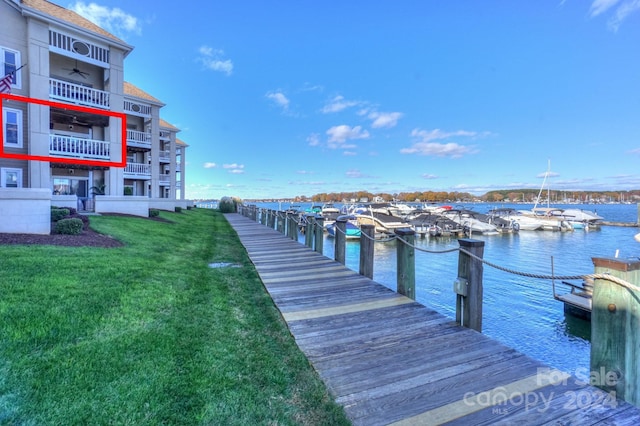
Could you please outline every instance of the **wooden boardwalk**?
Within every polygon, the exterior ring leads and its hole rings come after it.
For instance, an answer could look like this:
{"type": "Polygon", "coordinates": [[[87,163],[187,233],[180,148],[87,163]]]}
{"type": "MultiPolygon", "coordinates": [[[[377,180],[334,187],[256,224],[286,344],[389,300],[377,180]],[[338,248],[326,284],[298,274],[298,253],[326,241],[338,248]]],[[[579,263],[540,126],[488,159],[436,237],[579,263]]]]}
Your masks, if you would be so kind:
{"type": "Polygon", "coordinates": [[[238,214],[228,214],[227,219],[238,234],[267,290],[287,323],[296,341],[338,402],[355,425],[510,424],[598,425],[603,424],[640,425],[640,410],[625,402],[613,399],[604,391],[580,382],[577,378],[544,365],[475,331],[457,326],[452,320],[365,277],[289,238],[276,231],[238,214]]]}

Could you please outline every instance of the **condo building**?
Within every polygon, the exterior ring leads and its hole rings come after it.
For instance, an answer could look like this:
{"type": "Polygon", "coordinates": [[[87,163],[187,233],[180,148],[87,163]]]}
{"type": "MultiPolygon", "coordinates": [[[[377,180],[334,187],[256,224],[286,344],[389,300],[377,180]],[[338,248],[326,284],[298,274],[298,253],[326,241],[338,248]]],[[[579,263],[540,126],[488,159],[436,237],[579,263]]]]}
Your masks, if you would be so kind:
{"type": "Polygon", "coordinates": [[[161,118],[163,103],[142,89],[124,79],[125,58],[132,52],[133,47],[74,12],[44,0],[0,0],[0,88],[2,139],[0,154],[0,232],[48,234],[50,230],[50,206],[74,208],[81,212],[120,213],[147,216],[150,208],[174,211],[176,207],[185,208],[192,203],[185,199],[185,157],[187,144],[178,138],[179,129],[161,118]]]}

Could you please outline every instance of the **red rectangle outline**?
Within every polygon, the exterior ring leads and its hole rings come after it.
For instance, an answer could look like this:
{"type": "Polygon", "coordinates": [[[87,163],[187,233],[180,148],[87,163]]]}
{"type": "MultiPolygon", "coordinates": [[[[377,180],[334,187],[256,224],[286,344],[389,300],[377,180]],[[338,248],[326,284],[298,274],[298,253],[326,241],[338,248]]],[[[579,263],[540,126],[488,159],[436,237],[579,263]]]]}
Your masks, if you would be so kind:
{"type": "MultiPolygon", "coordinates": [[[[64,158],[48,156],[38,156],[26,154],[13,154],[4,152],[4,132],[0,130],[0,158],[43,161],[59,163],[90,165],[104,167],[117,167],[122,168],[126,166],[126,115],[122,113],[71,104],[62,103],[10,94],[0,93],[0,112],[2,109],[4,99],[66,109],[118,118],[122,120],[122,130],[121,134],[122,142],[122,154],[120,162],[116,162],[93,160],[85,160],[69,158],[64,158]]],[[[4,129],[3,118],[4,114],[0,114],[0,129],[4,129]]]]}

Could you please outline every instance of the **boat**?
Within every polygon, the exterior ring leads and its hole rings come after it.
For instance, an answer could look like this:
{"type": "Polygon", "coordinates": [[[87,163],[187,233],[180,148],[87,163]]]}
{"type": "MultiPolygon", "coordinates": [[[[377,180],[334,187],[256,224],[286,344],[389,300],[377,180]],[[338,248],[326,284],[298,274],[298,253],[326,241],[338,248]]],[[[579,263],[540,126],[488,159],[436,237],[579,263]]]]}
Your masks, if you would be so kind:
{"type": "Polygon", "coordinates": [[[450,209],[441,213],[442,216],[460,225],[462,228],[465,234],[469,235],[473,234],[494,235],[499,233],[497,227],[493,224],[486,221],[482,214],[468,209],[450,209]]]}
{"type": "Polygon", "coordinates": [[[541,220],[525,215],[520,211],[513,208],[497,208],[489,211],[487,215],[491,219],[490,223],[510,223],[511,228],[517,231],[523,230],[526,231],[532,231],[541,230],[544,224],[541,220]]]}
{"type": "Polygon", "coordinates": [[[412,229],[411,225],[406,221],[385,211],[384,207],[376,205],[372,205],[368,206],[361,206],[354,209],[352,213],[355,217],[359,227],[363,225],[374,225],[376,234],[394,234],[396,229],[412,229]]]}
{"type": "MultiPolygon", "coordinates": [[[[361,230],[358,226],[356,217],[353,215],[341,215],[336,218],[336,220],[346,220],[345,235],[345,239],[359,239],[361,236],[361,230]]],[[[335,221],[324,227],[327,231],[328,236],[335,237],[336,232],[338,232],[336,229],[336,221],[335,221]]]]}
{"type": "Polygon", "coordinates": [[[335,222],[336,218],[341,214],[339,208],[335,207],[333,203],[326,203],[321,206],[320,213],[324,220],[324,224],[325,228],[329,225],[335,222]]]}

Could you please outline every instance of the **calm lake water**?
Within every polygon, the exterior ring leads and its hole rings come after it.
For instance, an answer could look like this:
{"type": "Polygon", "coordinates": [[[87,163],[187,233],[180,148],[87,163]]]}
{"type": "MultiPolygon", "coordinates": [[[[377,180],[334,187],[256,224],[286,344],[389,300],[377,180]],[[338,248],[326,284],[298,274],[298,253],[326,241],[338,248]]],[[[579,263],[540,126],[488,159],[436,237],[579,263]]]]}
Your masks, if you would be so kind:
{"type": "MultiPolygon", "coordinates": [[[[573,374],[589,367],[590,347],[590,323],[563,313],[563,303],[554,300],[551,280],[535,279],[512,274],[484,265],[483,333],[548,365],[573,374]]],[[[618,250],[618,257],[638,259],[640,255],[640,244],[632,238],[639,232],[637,227],[602,226],[600,230],[567,232],[525,231],[515,234],[484,236],[474,234],[473,238],[485,241],[484,259],[505,268],[538,275],[551,275],[553,261],[554,275],[577,276],[595,273],[592,257],[614,257],[618,250]]],[[[457,275],[458,253],[426,253],[416,249],[416,297],[417,301],[447,316],[455,318],[455,297],[452,288],[457,275]]],[[[374,280],[396,291],[396,241],[375,243],[374,280]]],[[[603,205],[572,205],[567,207],[596,211],[607,221],[637,223],[638,205],[607,204],[603,205]]],[[[427,238],[416,238],[416,246],[433,252],[460,247],[456,238],[427,238]]],[[[359,241],[347,241],[346,266],[355,271],[359,269],[359,241]]],[[[473,204],[464,206],[483,213],[494,207],[513,207],[517,209],[531,209],[533,205],[520,204],[508,205],[473,204]]],[[[334,238],[325,237],[323,255],[334,258],[334,238]]],[[[278,209],[277,203],[264,203],[257,206],[278,209]]],[[[565,291],[566,287],[556,280],[556,289],[565,291]]],[[[302,209],[312,206],[301,204],[302,209]]],[[[304,236],[299,240],[304,245],[304,236]]]]}

